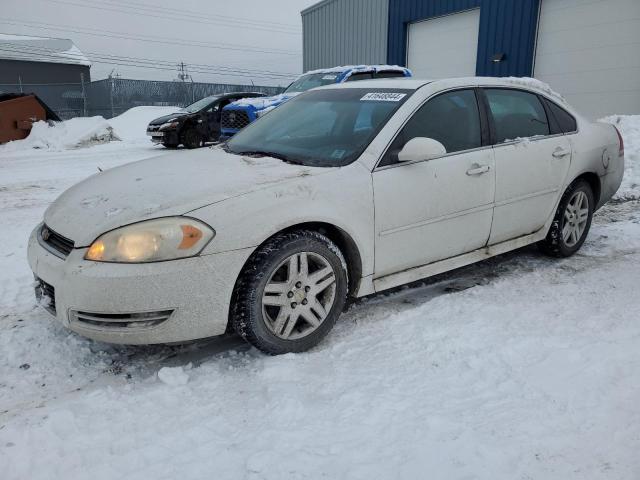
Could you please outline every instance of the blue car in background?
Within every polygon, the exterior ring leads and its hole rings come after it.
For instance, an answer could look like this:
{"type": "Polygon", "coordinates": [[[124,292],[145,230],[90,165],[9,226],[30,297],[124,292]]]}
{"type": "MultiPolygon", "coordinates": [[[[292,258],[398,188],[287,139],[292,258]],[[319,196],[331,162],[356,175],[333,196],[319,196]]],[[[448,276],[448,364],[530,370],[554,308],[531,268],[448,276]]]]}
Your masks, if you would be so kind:
{"type": "Polygon", "coordinates": [[[232,136],[253,121],[300,93],[319,86],[342,83],[347,81],[399,77],[412,77],[411,71],[405,67],[386,65],[360,65],[356,66],[344,66],[310,71],[300,76],[281,94],[275,96],[258,98],[246,98],[233,102],[222,109],[220,140],[224,140],[232,136]]]}

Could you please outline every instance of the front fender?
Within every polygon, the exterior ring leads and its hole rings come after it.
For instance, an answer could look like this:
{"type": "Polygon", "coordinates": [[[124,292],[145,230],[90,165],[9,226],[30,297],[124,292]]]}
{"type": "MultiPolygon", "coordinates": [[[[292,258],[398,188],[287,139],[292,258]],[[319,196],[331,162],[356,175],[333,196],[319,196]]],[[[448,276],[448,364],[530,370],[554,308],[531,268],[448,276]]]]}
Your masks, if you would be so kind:
{"type": "Polygon", "coordinates": [[[325,175],[301,176],[284,183],[272,186],[189,212],[190,216],[200,219],[216,229],[216,236],[202,254],[220,253],[245,248],[255,248],[277,233],[303,223],[320,222],[332,225],[342,230],[350,236],[358,249],[362,262],[362,276],[373,274],[374,230],[373,193],[370,172],[356,162],[348,166],[334,169],[325,175]]]}

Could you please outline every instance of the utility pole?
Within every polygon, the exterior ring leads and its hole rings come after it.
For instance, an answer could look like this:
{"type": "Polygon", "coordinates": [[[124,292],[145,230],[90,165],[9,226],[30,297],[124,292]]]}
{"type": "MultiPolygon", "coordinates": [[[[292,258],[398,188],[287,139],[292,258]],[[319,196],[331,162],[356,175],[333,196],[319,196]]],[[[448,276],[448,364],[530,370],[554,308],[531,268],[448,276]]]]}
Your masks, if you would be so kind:
{"type": "Polygon", "coordinates": [[[191,76],[187,71],[187,67],[185,63],[181,62],[178,66],[179,68],[178,79],[183,82],[186,96],[185,100],[189,97],[187,83],[188,79],[191,83],[191,100],[186,100],[185,104],[194,102],[194,95],[193,80],[191,76]]]}
{"type": "Polygon", "coordinates": [[[114,104],[113,98],[114,94],[114,82],[113,73],[115,69],[113,70],[112,70],[108,77],[110,82],[110,100],[111,114],[111,118],[115,117],[114,104]]]}

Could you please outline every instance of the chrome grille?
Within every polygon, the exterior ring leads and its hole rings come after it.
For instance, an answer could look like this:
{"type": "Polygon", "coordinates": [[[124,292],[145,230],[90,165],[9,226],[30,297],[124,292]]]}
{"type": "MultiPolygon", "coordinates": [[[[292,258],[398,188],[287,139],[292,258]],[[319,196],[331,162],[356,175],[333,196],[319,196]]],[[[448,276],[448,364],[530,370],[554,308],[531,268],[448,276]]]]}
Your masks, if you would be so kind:
{"type": "Polygon", "coordinates": [[[240,110],[231,109],[229,110],[223,110],[221,120],[221,128],[226,129],[230,129],[239,130],[245,127],[251,122],[248,115],[246,111],[240,110]]]}
{"type": "Polygon", "coordinates": [[[40,242],[50,251],[60,257],[66,258],[73,249],[74,247],[74,242],[50,229],[48,226],[43,224],[40,230],[39,235],[40,242]]]}
{"type": "Polygon", "coordinates": [[[174,310],[165,310],[161,311],[144,312],[128,313],[101,313],[78,311],[70,311],[70,321],[86,327],[105,329],[103,328],[128,330],[138,328],[148,328],[157,326],[168,320],[172,314],[174,310]]]}

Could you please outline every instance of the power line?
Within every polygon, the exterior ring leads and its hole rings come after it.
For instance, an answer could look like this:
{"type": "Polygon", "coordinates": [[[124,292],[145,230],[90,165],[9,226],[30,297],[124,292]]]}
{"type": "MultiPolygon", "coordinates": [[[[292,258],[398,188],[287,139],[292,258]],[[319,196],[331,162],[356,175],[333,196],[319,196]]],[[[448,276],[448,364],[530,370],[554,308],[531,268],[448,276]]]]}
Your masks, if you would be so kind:
{"type": "Polygon", "coordinates": [[[85,29],[80,30],[76,27],[64,25],[56,25],[43,22],[34,22],[22,20],[10,19],[0,20],[1,24],[26,27],[46,30],[50,30],[109,38],[117,38],[151,43],[198,47],[202,48],[272,54],[292,56],[300,56],[300,53],[296,53],[289,51],[273,49],[262,49],[245,45],[229,44],[217,44],[195,41],[184,40],[168,37],[162,37],[143,35],[133,36],[105,30],[93,29],[89,31],[85,29]]]}
{"type": "Polygon", "coordinates": [[[140,2],[127,1],[127,4],[112,0],[103,0],[102,4],[106,3],[128,8],[132,8],[132,5],[145,9],[150,9],[156,12],[160,10],[167,12],[173,12],[184,15],[195,16],[198,18],[221,19],[225,19],[232,22],[257,25],[271,25],[288,29],[299,31],[301,27],[298,25],[278,22],[253,20],[226,15],[217,14],[213,16],[190,10],[172,8],[163,6],[161,7],[156,4],[151,4],[140,2]]]}
{"type": "MultiPolygon", "coordinates": [[[[253,73],[247,73],[232,70],[222,71],[204,67],[198,67],[196,68],[190,68],[190,72],[207,75],[250,78],[267,78],[279,80],[291,79],[293,76],[276,75],[253,73]]],[[[108,59],[103,60],[95,60],[95,63],[128,67],[149,69],[176,72],[176,65],[161,64],[157,65],[150,63],[138,63],[126,60],[108,59]]],[[[61,57],[53,53],[49,54],[40,52],[28,52],[27,55],[31,54],[34,58],[42,58],[60,61],[61,57]]],[[[17,50],[4,46],[0,46],[0,51],[17,53],[17,50]]]]}
{"type": "MultiPolygon", "coordinates": [[[[189,15],[185,16],[192,18],[177,18],[176,14],[168,15],[162,15],[161,9],[156,9],[155,13],[146,10],[140,11],[133,10],[126,6],[109,8],[109,6],[101,6],[85,4],[67,0],[47,0],[47,3],[55,3],[112,12],[139,15],[143,16],[146,18],[150,17],[164,19],[183,21],[189,21],[190,23],[211,24],[226,27],[234,27],[227,23],[210,20],[202,20],[189,15]]],[[[265,27],[253,26],[254,29],[294,35],[299,35],[300,33],[265,27]]],[[[185,15],[180,14],[180,15],[184,17],[185,15]]]]}
{"type": "MultiPolygon", "coordinates": [[[[123,66],[144,67],[169,67],[173,70],[179,62],[175,61],[144,58],[100,53],[96,52],[85,52],[93,62],[109,64],[113,62],[117,62],[123,66]]],[[[291,79],[299,74],[283,72],[277,72],[266,70],[245,69],[225,66],[193,63],[189,63],[190,68],[194,67],[201,73],[208,71],[216,74],[225,73],[235,75],[252,76],[266,78],[272,78],[291,79]]],[[[21,54],[33,58],[43,57],[50,59],[60,60],[67,56],[78,60],[85,58],[85,56],[82,52],[59,52],[45,47],[30,45],[0,44],[0,50],[7,52],[21,54]]]]}

